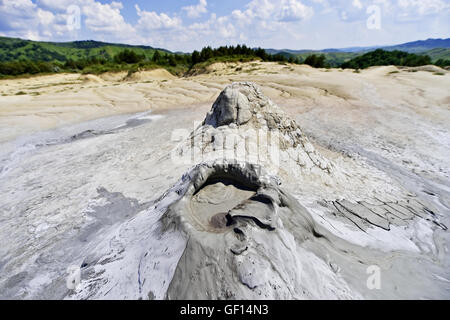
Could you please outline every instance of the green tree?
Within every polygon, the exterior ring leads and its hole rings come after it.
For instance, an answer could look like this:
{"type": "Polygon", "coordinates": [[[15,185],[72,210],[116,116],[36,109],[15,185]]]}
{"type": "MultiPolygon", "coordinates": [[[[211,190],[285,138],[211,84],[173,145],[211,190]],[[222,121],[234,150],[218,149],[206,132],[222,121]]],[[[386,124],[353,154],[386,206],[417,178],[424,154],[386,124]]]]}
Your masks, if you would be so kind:
{"type": "Polygon", "coordinates": [[[152,61],[156,63],[159,63],[161,60],[161,53],[160,55],[159,51],[156,50],[152,58],[152,61]]]}
{"type": "Polygon", "coordinates": [[[197,50],[193,51],[191,58],[192,62],[192,65],[194,65],[200,62],[201,62],[200,55],[200,54],[197,50]]]}
{"type": "Polygon", "coordinates": [[[311,66],[315,68],[323,68],[326,66],[325,61],[326,59],[324,54],[323,56],[323,54],[319,56],[315,54],[312,54],[305,59],[304,64],[310,65],[311,66]]]}
{"type": "Polygon", "coordinates": [[[122,51],[115,56],[114,59],[117,63],[124,63],[131,64],[136,63],[142,60],[144,60],[145,57],[143,55],[139,55],[137,54],[133,51],[126,49],[123,51],[122,51]]]}

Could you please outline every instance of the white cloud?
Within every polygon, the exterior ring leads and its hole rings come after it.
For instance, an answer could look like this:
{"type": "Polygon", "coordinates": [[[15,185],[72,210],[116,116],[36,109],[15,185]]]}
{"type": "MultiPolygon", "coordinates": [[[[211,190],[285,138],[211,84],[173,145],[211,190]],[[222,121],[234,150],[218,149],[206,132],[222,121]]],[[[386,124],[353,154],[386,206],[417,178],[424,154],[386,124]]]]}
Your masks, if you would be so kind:
{"type": "Polygon", "coordinates": [[[439,0],[425,0],[427,1],[419,0],[398,0],[398,5],[400,9],[407,10],[412,10],[420,15],[433,14],[439,13],[444,10],[449,10],[450,6],[445,1],[439,0]]]}
{"type": "Polygon", "coordinates": [[[203,14],[207,13],[207,1],[205,0],[199,0],[199,3],[196,5],[187,6],[183,7],[182,8],[183,11],[186,11],[187,16],[191,18],[197,18],[201,16],[203,14]]]}
{"type": "Polygon", "coordinates": [[[190,0],[192,5],[178,7],[178,12],[174,13],[147,11],[136,5],[137,21],[132,23],[123,17],[124,6],[131,4],[117,0],[0,0],[0,34],[37,40],[54,40],[95,39],[103,41],[142,44],[167,48],[171,50],[189,50],[198,49],[206,45],[217,46],[227,44],[245,43],[251,46],[303,48],[314,48],[341,45],[357,45],[383,43],[394,43],[417,36],[422,38],[443,35],[448,28],[448,18],[449,4],[448,0],[320,0],[246,0],[247,4],[237,5],[231,13],[225,15],[211,12],[213,6],[210,0],[190,0]],[[382,8],[382,31],[368,35],[365,22],[368,17],[365,8],[374,4],[382,8]],[[71,30],[67,27],[67,8],[74,5],[81,9],[81,29],[71,30]],[[182,17],[197,19],[183,21],[182,17]]]}
{"type": "Polygon", "coordinates": [[[295,0],[289,0],[284,3],[284,4],[278,17],[279,21],[297,21],[305,19],[313,15],[313,9],[303,4],[299,1],[295,0]]]}
{"type": "Polygon", "coordinates": [[[60,20],[55,14],[50,11],[39,8],[36,4],[29,0],[22,0],[12,1],[0,0],[0,29],[5,35],[30,39],[34,40],[51,39],[59,34],[62,28],[59,24],[60,20]]]}
{"type": "Polygon", "coordinates": [[[191,36],[197,37],[199,38],[203,36],[216,36],[218,40],[222,38],[229,39],[237,36],[237,32],[235,26],[231,22],[228,16],[217,17],[215,13],[211,14],[209,19],[201,23],[194,23],[188,26],[188,28],[191,32],[191,36]]]}
{"type": "Polygon", "coordinates": [[[244,42],[251,46],[263,46],[272,41],[279,42],[284,41],[287,39],[296,41],[302,37],[299,27],[299,24],[313,15],[313,9],[299,0],[281,0],[277,1],[265,0],[252,0],[242,8],[234,10],[229,15],[219,16],[214,13],[210,14],[208,19],[187,25],[183,30],[183,35],[179,34],[175,36],[179,42],[176,44],[187,46],[190,50],[194,49],[198,49],[206,45],[214,46],[236,44],[244,42]]]}
{"type": "Polygon", "coordinates": [[[43,10],[39,8],[38,8],[37,12],[37,16],[40,22],[41,23],[47,25],[53,24],[55,20],[55,16],[52,12],[43,10]]]}
{"type": "Polygon", "coordinates": [[[237,23],[250,24],[256,21],[263,23],[264,21],[281,22],[291,22],[300,21],[310,17],[313,15],[313,11],[312,7],[307,6],[298,0],[282,0],[278,1],[262,0],[253,0],[247,5],[247,9],[243,11],[239,10],[234,10],[232,13],[232,17],[237,20],[237,23]]]}
{"type": "Polygon", "coordinates": [[[352,5],[358,9],[362,9],[363,7],[363,5],[360,0],[353,0],[352,5]]]}
{"type": "Polygon", "coordinates": [[[123,7],[122,3],[113,1],[109,4],[103,4],[99,2],[93,1],[92,2],[82,7],[82,12],[85,16],[84,23],[87,28],[95,32],[110,34],[114,34],[118,38],[127,38],[131,32],[134,32],[134,28],[130,24],[126,23],[120,11],[123,7]]]}
{"type": "Polygon", "coordinates": [[[103,4],[94,0],[38,0],[35,4],[30,0],[18,0],[14,1],[4,0],[0,0],[0,31],[11,30],[5,34],[12,36],[16,36],[36,40],[68,40],[80,31],[71,29],[67,25],[68,13],[65,11],[71,6],[79,6],[82,23],[82,28],[95,34],[95,38],[102,40],[112,39],[121,40],[129,39],[129,34],[134,33],[134,28],[130,24],[126,23],[121,13],[123,6],[121,2],[111,1],[113,2],[103,4]]]}
{"type": "Polygon", "coordinates": [[[35,18],[35,11],[37,6],[30,0],[22,0],[14,1],[0,0],[0,25],[2,29],[7,30],[17,30],[26,29],[29,27],[28,23],[34,22],[35,18]],[[23,25],[21,22],[24,21],[29,21],[23,25]]]}
{"type": "Polygon", "coordinates": [[[146,30],[171,29],[176,29],[181,27],[182,23],[181,19],[177,17],[171,17],[164,13],[159,14],[153,11],[145,11],[141,10],[137,3],[135,6],[137,13],[139,17],[138,23],[138,27],[142,30],[146,30]]]}
{"type": "Polygon", "coordinates": [[[60,12],[65,12],[68,7],[72,5],[76,5],[81,6],[92,2],[94,1],[86,0],[37,0],[36,2],[38,6],[44,9],[60,12]]]}

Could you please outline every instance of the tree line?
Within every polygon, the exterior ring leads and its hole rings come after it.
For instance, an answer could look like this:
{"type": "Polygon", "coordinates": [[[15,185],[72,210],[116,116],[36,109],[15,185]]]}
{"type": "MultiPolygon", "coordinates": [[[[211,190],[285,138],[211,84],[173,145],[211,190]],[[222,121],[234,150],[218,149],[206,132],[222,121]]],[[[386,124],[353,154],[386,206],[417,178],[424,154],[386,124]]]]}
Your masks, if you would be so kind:
{"type": "Polygon", "coordinates": [[[58,63],[52,63],[41,61],[33,62],[35,61],[22,60],[18,60],[20,61],[16,61],[2,62],[0,64],[0,75],[16,76],[26,74],[32,75],[42,73],[51,73],[58,72],[62,69],[62,65],[58,63]]]}
{"type": "Polygon", "coordinates": [[[237,57],[242,56],[258,58],[264,61],[275,61],[286,62],[289,60],[285,56],[280,54],[272,55],[267,53],[264,49],[260,48],[251,48],[244,45],[238,45],[236,46],[222,46],[214,49],[209,46],[203,48],[200,52],[195,50],[191,56],[191,61],[192,65],[199,63],[205,62],[215,58],[222,57],[237,57]]]}
{"type": "Polygon", "coordinates": [[[396,50],[392,51],[386,51],[381,49],[377,49],[377,50],[369,52],[361,56],[352,59],[342,64],[340,68],[363,69],[373,66],[382,66],[389,65],[404,66],[413,67],[427,65],[432,64],[431,58],[426,55],[419,55],[396,50]]]}
{"type": "MultiPolygon", "coordinates": [[[[166,68],[170,71],[176,68],[187,71],[197,64],[218,61],[248,61],[253,59],[258,60],[285,63],[306,64],[316,68],[329,68],[330,66],[324,54],[311,54],[303,60],[298,57],[288,54],[270,54],[261,48],[251,48],[245,45],[223,46],[217,48],[205,47],[200,51],[195,51],[191,54],[174,54],[155,50],[152,56],[147,57],[143,54],[139,54],[132,50],[126,49],[121,51],[112,57],[106,54],[92,57],[76,59],[68,59],[64,62],[59,62],[23,60],[0,62],[0,75],[14,76],[24,74],[32,74],[58,72],[64,71],[98,73],[107,71],[143,68],[158,66],[166,68]]],[[[400,51],[387,51],[378,49],[352,59],[340,65],[341,68],[363,69],[371,66],[392,65],[413,67],[422,65],[431,64],[431,57],[424,55],[418,55],[400,51]]],[[[443,67],[450,65],[450,61],[441,59],[434,64],[443,67]]]]}

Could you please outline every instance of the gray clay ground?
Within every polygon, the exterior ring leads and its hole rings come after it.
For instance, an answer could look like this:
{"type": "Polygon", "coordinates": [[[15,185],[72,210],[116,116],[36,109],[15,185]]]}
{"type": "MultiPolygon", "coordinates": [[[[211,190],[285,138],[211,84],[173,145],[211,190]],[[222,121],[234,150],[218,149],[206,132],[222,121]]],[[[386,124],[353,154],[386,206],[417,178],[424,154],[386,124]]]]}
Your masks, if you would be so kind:
{"type": "Polygon", "coordinates": [[[234,83],[221,94],[212,108],[207,105],[155,114],[149,113],[115,116],[22,137],[2,144],[0,155],[0,299],[347,299],[450,298],[450,268],[448,227],[450,223],[450,184],[449,179],[450,137],[448,124],[438,127],[408,111],[384,110],[389,104],[369,87],[360,92],[378,109],[361,116],[374,117],[378,124],[370,129],[343,114],[323,114],[323,107],[295,114],[293,100],[277,106],[252,83],[234,83]],[[244,156],[258,140],[252,130],[278,135],[277,158],[266,157],[272,145],[257,159],[244,156]],[[81,267],[81,282],[74,291],[66,288],[69,267],[81,267]],[[381,287],[373,290],[366,284],[372,266],[380,269],[381,287]],[[172,130],[186,128],[190,134],[174,141],[172,130]],[[173,157],[187,154],[192,161],[174,161],[173,157]],[[424,137],[425,131],[435,138],[424,137]]]}

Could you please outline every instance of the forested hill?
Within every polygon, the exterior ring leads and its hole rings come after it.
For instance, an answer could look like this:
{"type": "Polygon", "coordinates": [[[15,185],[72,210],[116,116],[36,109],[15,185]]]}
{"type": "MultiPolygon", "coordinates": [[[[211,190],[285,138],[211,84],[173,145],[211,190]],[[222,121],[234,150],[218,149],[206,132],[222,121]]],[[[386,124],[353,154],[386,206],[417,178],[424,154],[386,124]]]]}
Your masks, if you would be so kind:
{"type": "Polygon", "coordinates": [[[334,67],[338,67],[344,63],[364,54],[380,49],[387,51],[403,51],[409,53],[413,53],[430,57],[432,62],[450,60],[450,38],[445,39],[431,39],[415,41],[396,45],[388,46],[364,47],[356,47],[335,49],[313,50],[291,50],[285,49],[281,50],[273,49],[266,49],[267,52],[271,54],[281,54],[287,56],[293,56],[300,59],[304,59],[312,54],[325,56],[327,62],[334,67]]]}
{"type": "Polygon", "coordinates": [[[340,68],[364,69],[373,66],[383,66],[387,65],[406,66],[412,67],[426,65],[431,64],[431,57],[424,55],[419,55],[401,51],[393,50],[395,51],[387,51],[380,49],[375,50],[365,54],[352,59],[342,64],[340,68]]]}
{"type": "Polygon", "coordinates": [[[199,51],[195,51],[191,54],[179,53],[173,53],[167,50],[144,46],[105,43],[96,41],[82,41],[59,43],[34,41],[0,37],[0,78],[60,72],[75,72],[99,74],[106,72],[128,71],[132,72],[157,68],[164,68],[175,75],[184,75],[191,74],[193,69],[197,72],[202,72],[210,64],[217,62],[246,62],[256,60],[296,64],[307,64],[316,68],[327,68],[334,67],[362,69],[372,66],[387,65],[409,66],[413,67],[432,63],[443,68],[450,66],[450,48],[438,48],[417,54],[400,51],[379,49],[366,53],[344,52],[335,52],[317,53],[310,51],[297,54],[291,52],[269,53],[263,48],[251,48],[245,45],[229,46],[224,46],[216,48],[206,47],[199,51]]]}
{"type": "Polygon", "coordinates": [[[92,57],[103,58],[107,60],[111,59],[120,52],[126,49],[134,52],[139,55],[143,55],[147,58],[151,58],[156,50],[162,53],[170,53],[170,51],[163,49],[158,49],[148,46],[136,46],[121,44],[113,44],[90,40],[86,41],[62,42],[64,43],[50,42],[39,42],[14,38],[0,37],[0,62],[23,60],[54,62],[58,61],[63,62],[70,60],[88,59],[92,57]]]}

